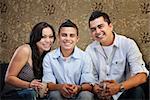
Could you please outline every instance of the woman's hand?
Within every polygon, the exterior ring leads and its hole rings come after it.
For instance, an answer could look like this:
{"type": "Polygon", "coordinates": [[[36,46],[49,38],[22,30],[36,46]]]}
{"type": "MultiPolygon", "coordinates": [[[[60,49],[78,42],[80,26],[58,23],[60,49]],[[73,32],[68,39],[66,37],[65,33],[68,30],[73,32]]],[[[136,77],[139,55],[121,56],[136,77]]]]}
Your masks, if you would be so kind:
{"type": "Polygon", "coordinates": [[[35,88],[33,89],[37,90],[42,87],[41,80],[35,79],[31,81],[29,85],[30,88],[35,88]]]}

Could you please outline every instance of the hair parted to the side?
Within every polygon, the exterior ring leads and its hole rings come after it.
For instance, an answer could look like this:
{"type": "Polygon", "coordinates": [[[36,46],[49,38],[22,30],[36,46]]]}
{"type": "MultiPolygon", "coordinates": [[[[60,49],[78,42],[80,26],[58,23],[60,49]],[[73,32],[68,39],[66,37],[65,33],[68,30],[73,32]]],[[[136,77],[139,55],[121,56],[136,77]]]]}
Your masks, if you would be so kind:
{"type": "Polygon", "coordinates": [[[105,22],[109,23],[108,24],[108,26],[111,22],[109,17],[108,14],[107,14],[104,12],[97,10],[96,10],[92,12],[90,18],[89,17],[89,22],[88,23],[90,28],[90,21],[92,21],[96,19],[96,18],[103,17],[105,22]]]}
{"type": "Polygon", "coordinates": [[[42,31],[43,29],[48,27],[52,30],[54,39],[53,43],[55,41],[56,37],[54,29],[51,25],[45,22],[41,22],[37,24],[33,27],[33,28],[30,34],[30,37],[29,44],[31,48],[32,52],[32,59],[33,71],[35,78],[40,79],[42,78],[43,74],[43,69],[42,65],[43,59],[46,53],[50,51],[51,50],[43,52],[43,54],[41,55],[36,44],[37,42],[41,40],[42,36],[42,31]]]}

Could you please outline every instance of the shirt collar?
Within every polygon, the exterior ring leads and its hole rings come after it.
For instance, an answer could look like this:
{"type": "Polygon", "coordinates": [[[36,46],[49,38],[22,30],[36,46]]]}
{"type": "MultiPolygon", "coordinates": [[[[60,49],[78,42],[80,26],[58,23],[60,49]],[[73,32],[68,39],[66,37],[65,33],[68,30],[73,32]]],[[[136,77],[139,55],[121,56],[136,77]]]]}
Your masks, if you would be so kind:
{"type": "MultiPolygon", "coordinates": [[[[114,31],[113,33],[115,36],[114,43],[112,45],[116,47],[119,47],[119,35],[117,35],[114,31]]],[[[100,43],[98,41],[94,41],[93,43],[93,47],[96,48],[97,48],[101,47],[100,43]]]]}
{"type": "Polygon", "coordinates": [[[119,47],[119,35],[117,33],[113,32],[113,33],[115,36],[115,37],[113,45],[117,47],[119,47]]]}
{"type": "MultiPolygon", "coordinates": [[[[79,51],[81,50],[76,46],[75,46],[73,54],[69,57],[72,58],[80,58],[81,56],[79,51]]],[[[60,48],[61,47],[57,48],[53,56],[53,58],[58,58],[62,56],[62,54],[60,48]]]]}

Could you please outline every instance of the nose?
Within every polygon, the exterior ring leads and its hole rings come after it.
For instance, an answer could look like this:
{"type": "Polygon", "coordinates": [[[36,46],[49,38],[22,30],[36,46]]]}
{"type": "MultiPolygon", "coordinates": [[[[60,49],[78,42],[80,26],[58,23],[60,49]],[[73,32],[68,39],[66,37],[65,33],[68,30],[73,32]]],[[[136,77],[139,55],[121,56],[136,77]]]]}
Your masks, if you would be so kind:
{"type": "Polygon", "coordinates": [[[69,40],[70,38],[70,36],[68,34],[66,37],[66,40],[69,40]]]}
{"type": "Polygon", "coordinates": [[[96,29],[96,33],[100,33],[101,31],[101,29],[97,27],[96,29]]]}
{"type": "Polygon", "coordinates": [[[45,41],[49,43],[50,41],[51,43],[52,39],[48,37],[47,37],[45,41]]]}

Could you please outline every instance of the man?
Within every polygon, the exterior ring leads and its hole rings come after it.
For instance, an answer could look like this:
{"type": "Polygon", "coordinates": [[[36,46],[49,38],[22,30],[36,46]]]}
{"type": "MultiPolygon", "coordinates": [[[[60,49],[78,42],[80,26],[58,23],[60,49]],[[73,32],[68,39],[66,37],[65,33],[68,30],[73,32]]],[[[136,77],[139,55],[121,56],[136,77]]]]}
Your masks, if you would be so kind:
{"type": "Polygon", "coordinates": [[[92,87],[90,84],[95,81],[94,77],[92,73],[92,63],[90,57],[84,52],[76,46],[76,42],[77,43],[79,39],[78,34],[78,29],[76,25],[72,22],[70,20],[66,20],[65,22],[60,25],[58,35],[58,41],[60,45],[60,47],[49,53],[45,56],[43,63],[44,72],[43,81],[47,83],[48,83],[48,89],[50,90],[49,97],[47,97],[51,100],[73,99],[82,100],[92,100],[94,96],[90,91],[92,91],[92,87]]]}
{"type": "Polygon", "coordinates": [[[94,74],[97,81],[97,84],[94,85],[93,93],[94,92],[98,97],[99,95],[105,99],[109,97],[110,95],[113,99],[117,100],[119,98],[120,100],[123,99],[132,99],[132,100],[136,99],[141,100],[143,97],[141,88],[137,87],[138,86],[146,81],[148,74],[149,74],[147,69],[145,68],[145,64],[142,58],[142,55],[139,50],[135,42],[132,40],[123,36],[116,34],[113,30],[113,26],[110,20],[108,15],[106,13],[99,11],[93,11],[89,19],[89,27],[91,31],[91,35],[93,40],[96,40],[86,48],[86,52],[89,54],[92,59],[94,67],[94,74]],[[103,82],[107,85],[105,85],[106,90],[105,91],[99,86],[99,82],[103,82]]]}

